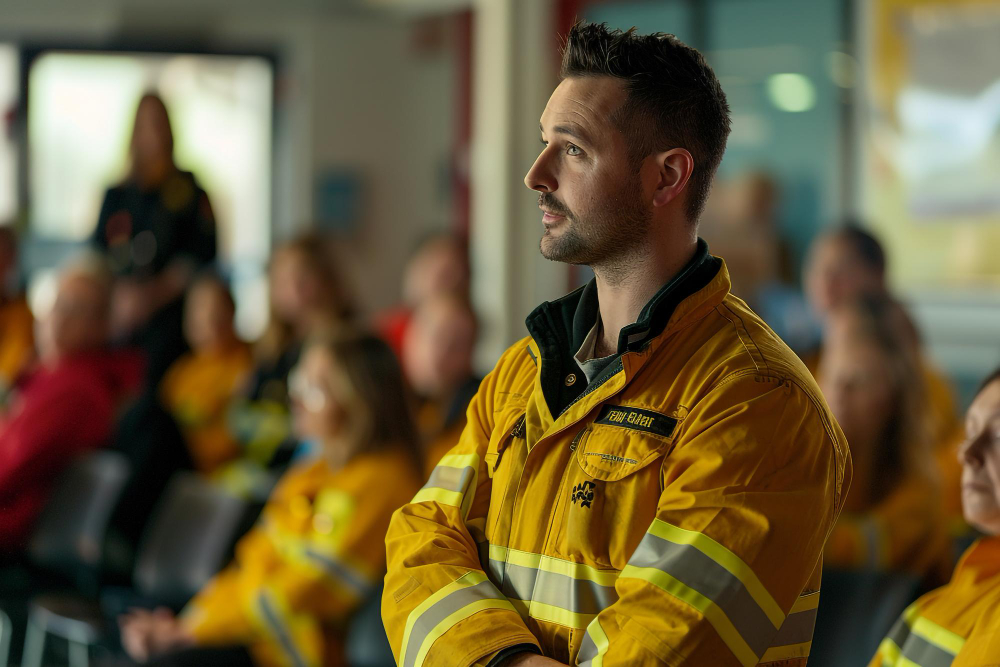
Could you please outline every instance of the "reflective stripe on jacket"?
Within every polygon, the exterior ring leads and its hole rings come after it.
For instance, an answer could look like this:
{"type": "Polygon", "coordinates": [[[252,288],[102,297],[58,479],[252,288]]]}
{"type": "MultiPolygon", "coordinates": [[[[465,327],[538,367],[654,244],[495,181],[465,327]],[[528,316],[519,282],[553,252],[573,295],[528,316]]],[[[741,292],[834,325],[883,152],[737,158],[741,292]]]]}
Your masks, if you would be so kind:
{"type": "Polygon", "coordinates": [[[344,664],[339,644],[346,619],[375,588],[384,570],[384,536],[392,511],[406,501],[419,485],[414,463],[405,452],[395,449],[357,456],[336,472],[320,460],[289,469],[274,491],[256,527],[238,542],[234,562],[218,575],[190,602],[181,617],[200,644],[249,644],[257,664],[301,667],[344,664]]]}
{"type": "Polygon", "coordinates": [[[527,322],[532,335],[509,348],[482,384],[468,411],[468,427],[413,501],[395,513],[387,536],[388,570],[381,611],[398,662],[405,667],[481,664],[504,648],[530,643],[552,658],[576,665],[698,664],[747,665],[783,660],[804,664],[812,638],[823,546],[839,513],[850,480],[850,459],[843,436],[804,365],[741,301],[729,294],[730,280],[721,260],[709,256],[703,242],[689,267],[650,301],[636,323],[622,330],[618,356],[589,383],[568,363],[597,314],[594,284],[536,310],[527,322]]]}
{"type": "Polygon", "coordinates": [[[1000,661],[1000,538],[992,537],[977,542],[966,551],[956,568],[950,583],[925,595],[907,608],[882,642],[869,667],[966,667],[992,665],[1000,661]]]}

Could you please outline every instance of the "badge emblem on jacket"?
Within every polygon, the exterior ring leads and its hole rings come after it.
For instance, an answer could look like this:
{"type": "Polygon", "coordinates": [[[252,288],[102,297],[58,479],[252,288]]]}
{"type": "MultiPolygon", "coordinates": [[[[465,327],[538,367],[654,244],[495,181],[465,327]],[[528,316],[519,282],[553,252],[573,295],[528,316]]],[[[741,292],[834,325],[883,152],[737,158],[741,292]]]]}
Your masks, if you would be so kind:
{"type": "Polygon", "coordinates": [[[573,488],[571,500],[574,505],[579,501],[582,508],[591,508],[595,493],[595,484],[589,481],[584,481],[573,488]]]}

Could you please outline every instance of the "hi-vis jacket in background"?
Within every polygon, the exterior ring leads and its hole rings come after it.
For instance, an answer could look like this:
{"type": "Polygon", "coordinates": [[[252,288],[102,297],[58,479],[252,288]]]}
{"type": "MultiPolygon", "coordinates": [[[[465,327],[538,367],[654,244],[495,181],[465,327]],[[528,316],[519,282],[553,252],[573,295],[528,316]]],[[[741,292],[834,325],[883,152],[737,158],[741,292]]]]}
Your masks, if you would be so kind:
{"type": "Polygon", "coordinates": [[[257,526],[238,543],[234,562],[219,574],[188,604],[181,617],[200,645],[249,645],[256,664],[301,667],[343,664],[341,640],[347,618],[374,589],[384,571],[384,536],[392,511],[407,501],[419,486],[414,460],[402,450],[393,449],[356,456],[338,471],[331,471],[323,460],[290,469],[279,483],[264,509],[257,526]]]}
{"type": "Polygon", "coordinates": [[[388,572],[382,602],[383,621],[398,662],[405,667],[486,665],[526,648],[573,665],[708,665],[803,664],[809,651],[819,594],[821,555],[848,488],[851,471],[846,443],[809,372],[788,348],[738,299],[729,294],[730,282],[724,266],[701,241],[695,259],[645,306],[636,322],[620,331],[618,355],[588,382],[573,358],[599,317],[595,283],[539,308],[527,320],[530,336],[507,349],[470,404],[467,429],[412,501],[394,514],[387,537],[388,572]]]}
{"type": "Polygon", "coordinates": [[[980,667],[1000,664],[1000,538],[991,537],[976,542],[965,553],[956,568],[950,583],[921,597],[905,611],[882,642],[869,667],[980,667]]]}

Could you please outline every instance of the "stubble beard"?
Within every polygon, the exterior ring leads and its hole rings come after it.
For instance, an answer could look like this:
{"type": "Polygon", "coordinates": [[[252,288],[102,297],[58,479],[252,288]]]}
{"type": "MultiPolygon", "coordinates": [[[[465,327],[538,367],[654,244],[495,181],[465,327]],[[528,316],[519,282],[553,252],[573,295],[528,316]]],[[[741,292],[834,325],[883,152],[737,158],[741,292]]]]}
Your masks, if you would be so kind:
{"type": "Polygon", "coordinates": [[[651,217],[641,200],[638,178],[634,177],[627,181],[617,193],[603,199],[592,211],[582,215],[575,214],[550,195],[540,195],[539,203],[565,217],[560,235],[555,237],[547,229],[540,242],[540,253],[548,260],[572,264],[589,266],[605,280],[612,283],[625,279],[637,260],[645,253],[644,248],[651,217]]]}

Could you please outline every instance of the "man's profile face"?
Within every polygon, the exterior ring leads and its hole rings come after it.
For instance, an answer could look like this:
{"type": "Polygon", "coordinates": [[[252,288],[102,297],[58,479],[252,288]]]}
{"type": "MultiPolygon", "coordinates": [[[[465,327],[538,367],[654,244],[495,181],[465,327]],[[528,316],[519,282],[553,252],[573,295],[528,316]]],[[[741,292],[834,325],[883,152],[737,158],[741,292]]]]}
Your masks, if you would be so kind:
{"type": "Polygon", "coordinates": [[[577,264],[608,264],[620,260],[644,240],[649,223],[651,205],[645,201],[637,166],[630,161],[624,136],[611,119],[627,96],[621,81],[612,77],[590,76],[565,78],[553,93],[541,117],[540,126],[543,150],[525,177],[526,186],[538,192],[544,231],[541,241],[541,252],[547,259],[577,264]]]}

